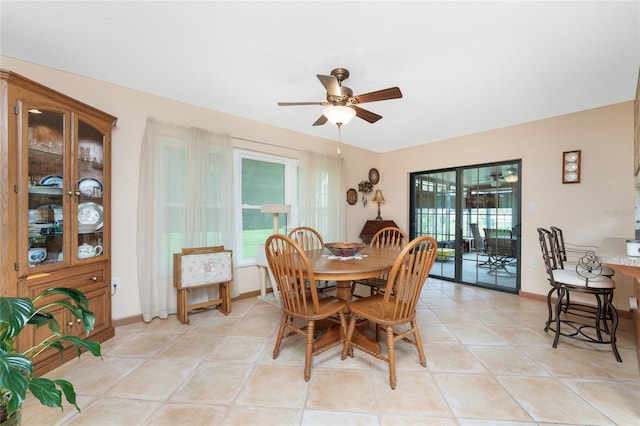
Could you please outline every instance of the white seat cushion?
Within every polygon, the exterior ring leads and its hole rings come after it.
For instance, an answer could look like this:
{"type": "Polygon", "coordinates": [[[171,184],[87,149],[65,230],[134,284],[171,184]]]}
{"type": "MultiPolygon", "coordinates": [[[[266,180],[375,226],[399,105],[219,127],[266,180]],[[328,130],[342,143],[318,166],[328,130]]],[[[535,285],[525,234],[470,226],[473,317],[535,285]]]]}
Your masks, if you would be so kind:
{"type": "MultiPolygon", "coordinates": [[[[601,275],[607,277],[611,277],[615,275],[615,270],[612,268],[606,265],[601,265],[601,275]]],[[[564,261],[563,264],[563,269],[575,271],[577,266],[578,266],[578,262],[576,261],[564,261]]]]}
{"type": "Polygon", "coordinates": [[[600,289],[615,289],[615,283],[611,278],[603,276],[602,275],[594,278],[589,278],[588,281],[584,278],[578,275],[575,270],[561,269],[557,269],[553,271],[553,279],[559,284],[566,284],[571,286],[600,289]]]}

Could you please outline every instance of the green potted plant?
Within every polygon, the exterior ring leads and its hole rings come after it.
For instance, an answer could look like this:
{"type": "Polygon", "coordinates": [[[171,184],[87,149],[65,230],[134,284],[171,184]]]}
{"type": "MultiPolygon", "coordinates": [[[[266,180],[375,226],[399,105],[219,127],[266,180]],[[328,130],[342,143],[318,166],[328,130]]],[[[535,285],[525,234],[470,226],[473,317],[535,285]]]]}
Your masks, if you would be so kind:
{"type": "Polygon", "coordinates": [[[89,309],[88,300],[81,291],[70,288],[53,288],[45,291],[34,299],[11,297],[0,297],[0,425],[20,423],[20,409],[28,391],[43,404],[47,406],[62,408],[62,396],[79,411],[74,388],[70,382],[62,379],[55,380],[33,376],[33,359],[48,348],[57,349],[62,357],[65,342],[75,348],[77,355],[81,355],[83,349],[101,357],[101,348],[98,342],[83,339],[78,336],[66,334],[60,327],[54,316],[48,311],[52,308],[62,307],[83,323],[86,336],[94,329],[95,315],[89,309]],[[18,335],[30,324],[38,327],[47,326],[52,333],[48,338],[23,352],[19,352],[16,347],[18,335]],[[41,301],[45,303],[40,307],[36,307],[41,301]],[[49,297],[50,301],[43,300],[49,297]]]}

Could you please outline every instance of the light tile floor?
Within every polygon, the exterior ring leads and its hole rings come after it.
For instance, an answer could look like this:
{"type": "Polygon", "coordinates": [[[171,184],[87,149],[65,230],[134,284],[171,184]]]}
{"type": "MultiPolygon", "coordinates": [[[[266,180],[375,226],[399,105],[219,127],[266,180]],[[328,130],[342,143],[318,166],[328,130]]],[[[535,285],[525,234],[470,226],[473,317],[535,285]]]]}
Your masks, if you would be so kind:
{"type": "Polygon", "coordinates": [[[618,328],[618,346],[624,363],[617,363],[609,346],[595,346],[562,337],[558,349],[551,348],[552,336],[543,331],[547,307],[544,302],[432,279],[424,287],[418,314],[428,366],[421,367],[414,346],[397,344],[398,389],[390,390],[387,363],[356,350],[355,357],[341,361],[339,346],[313,358],[310,382],[303,381],[304,338],[296,336],[284,341],[278,359],[271,359],[280,309],[256,298],[234,301],[230,317],[213,310],[190,315],[191,325],[181,325],[175,317],[118,327],[114,338],[102,344],[104,360],[84,355],[49,373],[47,377],[68,379],[75,385],[82,414],[67,405],[64,411],[42,406],[31,398],[24,404],[22,425],[382,425],[470,425],[601,424],[640,425],[640,375],[631,322],[625,318],[618,328]]]}

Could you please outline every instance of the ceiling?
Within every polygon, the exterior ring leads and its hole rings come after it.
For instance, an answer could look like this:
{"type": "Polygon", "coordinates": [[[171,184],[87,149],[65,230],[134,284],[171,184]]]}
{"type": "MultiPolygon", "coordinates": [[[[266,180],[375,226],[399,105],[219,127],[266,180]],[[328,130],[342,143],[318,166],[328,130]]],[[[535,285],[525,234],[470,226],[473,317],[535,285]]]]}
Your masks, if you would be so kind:
{"type": "Polygon", "coordinates": [[[342,142],[379,152],[383,152],[630,100],[635,96],[640,60],[640,7],[638,1],[564,2],[465,2],[299,1],[270,2],[218,1],[107,2],[51,1],[0,1],[0,51],[3,55],[332,140],[339,138],[335,125],[311,126],[323,111],[321,106],[279,107],[277,101],[325,101],[325,91],[315,74],[329,75],[333,68],[346,67],[352,76],[343,83],[359,94],[395,86],[402,88],[403,98],[360,105],[384,117],[374,125],[356,118],[342,128],[342,142]]]}

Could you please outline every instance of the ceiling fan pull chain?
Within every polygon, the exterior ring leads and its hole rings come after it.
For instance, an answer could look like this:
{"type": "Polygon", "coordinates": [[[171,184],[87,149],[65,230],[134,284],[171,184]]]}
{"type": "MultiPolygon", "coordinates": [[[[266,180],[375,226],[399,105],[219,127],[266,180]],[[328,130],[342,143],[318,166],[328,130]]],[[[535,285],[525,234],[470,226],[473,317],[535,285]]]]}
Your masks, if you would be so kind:
{"type": "Polygon", "coordinates": [[[338,145],[337,152],[338,156],[340,156],[342,155],[341,150],[341,123],[337,123],[338,131],[338,145]]]}

